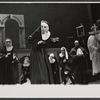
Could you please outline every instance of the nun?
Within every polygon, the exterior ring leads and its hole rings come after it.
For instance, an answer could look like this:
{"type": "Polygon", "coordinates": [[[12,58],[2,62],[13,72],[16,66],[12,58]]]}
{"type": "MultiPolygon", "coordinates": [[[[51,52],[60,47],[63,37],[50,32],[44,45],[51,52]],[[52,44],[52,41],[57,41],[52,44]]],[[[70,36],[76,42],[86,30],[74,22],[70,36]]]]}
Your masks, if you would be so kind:
{"type": "Polygon", "coordinates": [[[47,53],[46,48],[49,47],[49,44],[55,43],[59,41],[59,38],[51,38],[51,32],[49,30],[49,25],[47,21],[42,20],[41,23],[40,27],[36,30],[34,34],[30,35],[28,38],[31,45],[31,52],[30,56],[31,54],[30,61],[31,61],[30,66],[30,76],[31,84],[52,84],[54,83],[53,78],[52,70],[51,67],[48,57],[47,53]]]}
{"type": "Polygon", "coordinates": [[[61,47],[61,53],[59,55],[59,61],[58,59],[59,65],[61,72],[62,83],[65,84],[74,84],[74,78],[72,76],[72,70],[70,65],[70,61],[69,61],[71,57],[71,56],[68,52],[65,47],[61,47]],[[69,82],[69,80],[70,80],[70,81],[69,82]]]}
{"type": "Polygon", "coordinates": [[[7,84],[5,85],[11,84],[15,84],[14,69],[14,64],[13,66],[14,61],[13,54],[14,49],[12,45],[12,40],[10,38],[6,38],[4,41],[3,47],[0,49],[0,54],[1,52],[2,56],[0,60],[0,84],[7,84]]]}

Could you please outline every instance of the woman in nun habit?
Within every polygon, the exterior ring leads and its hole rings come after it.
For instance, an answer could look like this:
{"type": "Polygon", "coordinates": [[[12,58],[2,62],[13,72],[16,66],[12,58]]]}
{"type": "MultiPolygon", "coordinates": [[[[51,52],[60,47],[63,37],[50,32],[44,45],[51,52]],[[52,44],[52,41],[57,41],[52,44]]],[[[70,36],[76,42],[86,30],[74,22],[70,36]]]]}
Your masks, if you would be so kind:
{"type": "Polygon", "coordinates": [[[4,41],[4,45],[3,46],[0,50],[0,54],[2,55],[0,58],[0,84],[15,84],[15,80],[14,77],[15,79],[14,74],[14,67],[13,63],[14,63],[13,55],[13,51],[14,49],[12,45],[12,40],[10,38],[6,38],[4,41]]]}
{"type": "Polygon", "coordinates": [[[52,70],[51,67],[48,57],[46,50],[46,48],[48,45],[49,44],[55,43],[60,40],[58,39],[60,38],[51,38],[51,34],[49,30],[49,26],[47,21],[42,20],[41,23],[40,27],[41,25],[41,27],[35,31],[35,34],[30,35],[28,39],[29,39],[29,41],[31,44],[31,57],[30,61],[31,59],[30,72],[30,79],[32,84],[52,84],[54,83],[53,78],[52,70]]]}
{"type": "Polygon", "coordinates": [[[59,60],[58,60],[61,71],[61,76],[63,85],[64,84],[74,84],[74,77],[73,77],[71,68],[70,64],[71,60],[71,56],[68,52],[65,47],[61,47],[61,53],[59,55],[59,60]]]}

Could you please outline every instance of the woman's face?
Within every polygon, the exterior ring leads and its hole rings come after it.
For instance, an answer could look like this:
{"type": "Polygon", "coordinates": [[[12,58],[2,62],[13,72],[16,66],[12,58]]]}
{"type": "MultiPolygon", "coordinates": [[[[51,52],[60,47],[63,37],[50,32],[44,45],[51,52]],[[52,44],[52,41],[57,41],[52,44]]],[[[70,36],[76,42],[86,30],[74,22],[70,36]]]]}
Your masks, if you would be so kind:
{"type": "Polygon", "coordinates": [[[25,56],[24,63],[29,63],[29,59],[30,58],[26,57],[25,56]]]}
{"type": "Polygon", "coordinates": [[[5,46],[8,47],[12,46],[12,41],[10,39],[6,39],[5,42],[5,46]]]}
{"type": "Polygon", "coordinates": [[[49,27],[46,23],[42,22],[44,23],[41,23],[41,32],[43,33],[48,32],[49,28],[49,27]]]}

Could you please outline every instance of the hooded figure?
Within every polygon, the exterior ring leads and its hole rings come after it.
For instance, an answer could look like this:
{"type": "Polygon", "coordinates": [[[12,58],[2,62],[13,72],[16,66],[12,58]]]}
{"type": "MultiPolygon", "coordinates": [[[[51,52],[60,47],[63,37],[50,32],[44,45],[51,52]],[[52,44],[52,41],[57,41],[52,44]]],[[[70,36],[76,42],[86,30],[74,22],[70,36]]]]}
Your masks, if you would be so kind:
{"type": "Polygon", "coordinates": [[[30,58],[31,62],[30,67],[30,79],[32,84],[52,84],[54,83],[53,78],[51,66],[49,61],[48,56],[46,50],[46,46],[47,48],[48,44],[57,42],[58,40],[58,38],[51,38],[51,34],[49,30],[49,26],[47,21],[42,20],[41,23],[40,27],[35,33],[35,34],[29,36],[29,41],[31,44],[31,51],[30,58]]]}
{"type": "Polygon", "coordinates": [[[63,84],[67,84],[69,79],[73,82],[71,83],[74,83],[74,80],[72,78],[72,73],[71,75],[72,72],[71,67],[69,63],[69,58],[70,60],[71,56],[68,52],[65,47],[61,47],[61,53],[59,55],[59,64],[61,71],[61,76],[63,84]]]}

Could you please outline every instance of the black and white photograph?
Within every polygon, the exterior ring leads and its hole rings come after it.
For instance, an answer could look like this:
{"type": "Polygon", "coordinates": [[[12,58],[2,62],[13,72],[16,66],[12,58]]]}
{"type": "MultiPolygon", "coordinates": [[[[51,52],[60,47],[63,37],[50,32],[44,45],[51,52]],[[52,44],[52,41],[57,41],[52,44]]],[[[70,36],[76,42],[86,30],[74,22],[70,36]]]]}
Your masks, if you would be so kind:
{"type": "Polygon", "coordinates": [[[64,85],[95,85],[100,84],[100,3],[80,3],[48,2],[11,2],[1,2],[0,5],[0,85],[14,85],[12,86],[18,85],[22,86],[23,85],[64,85]]]}

